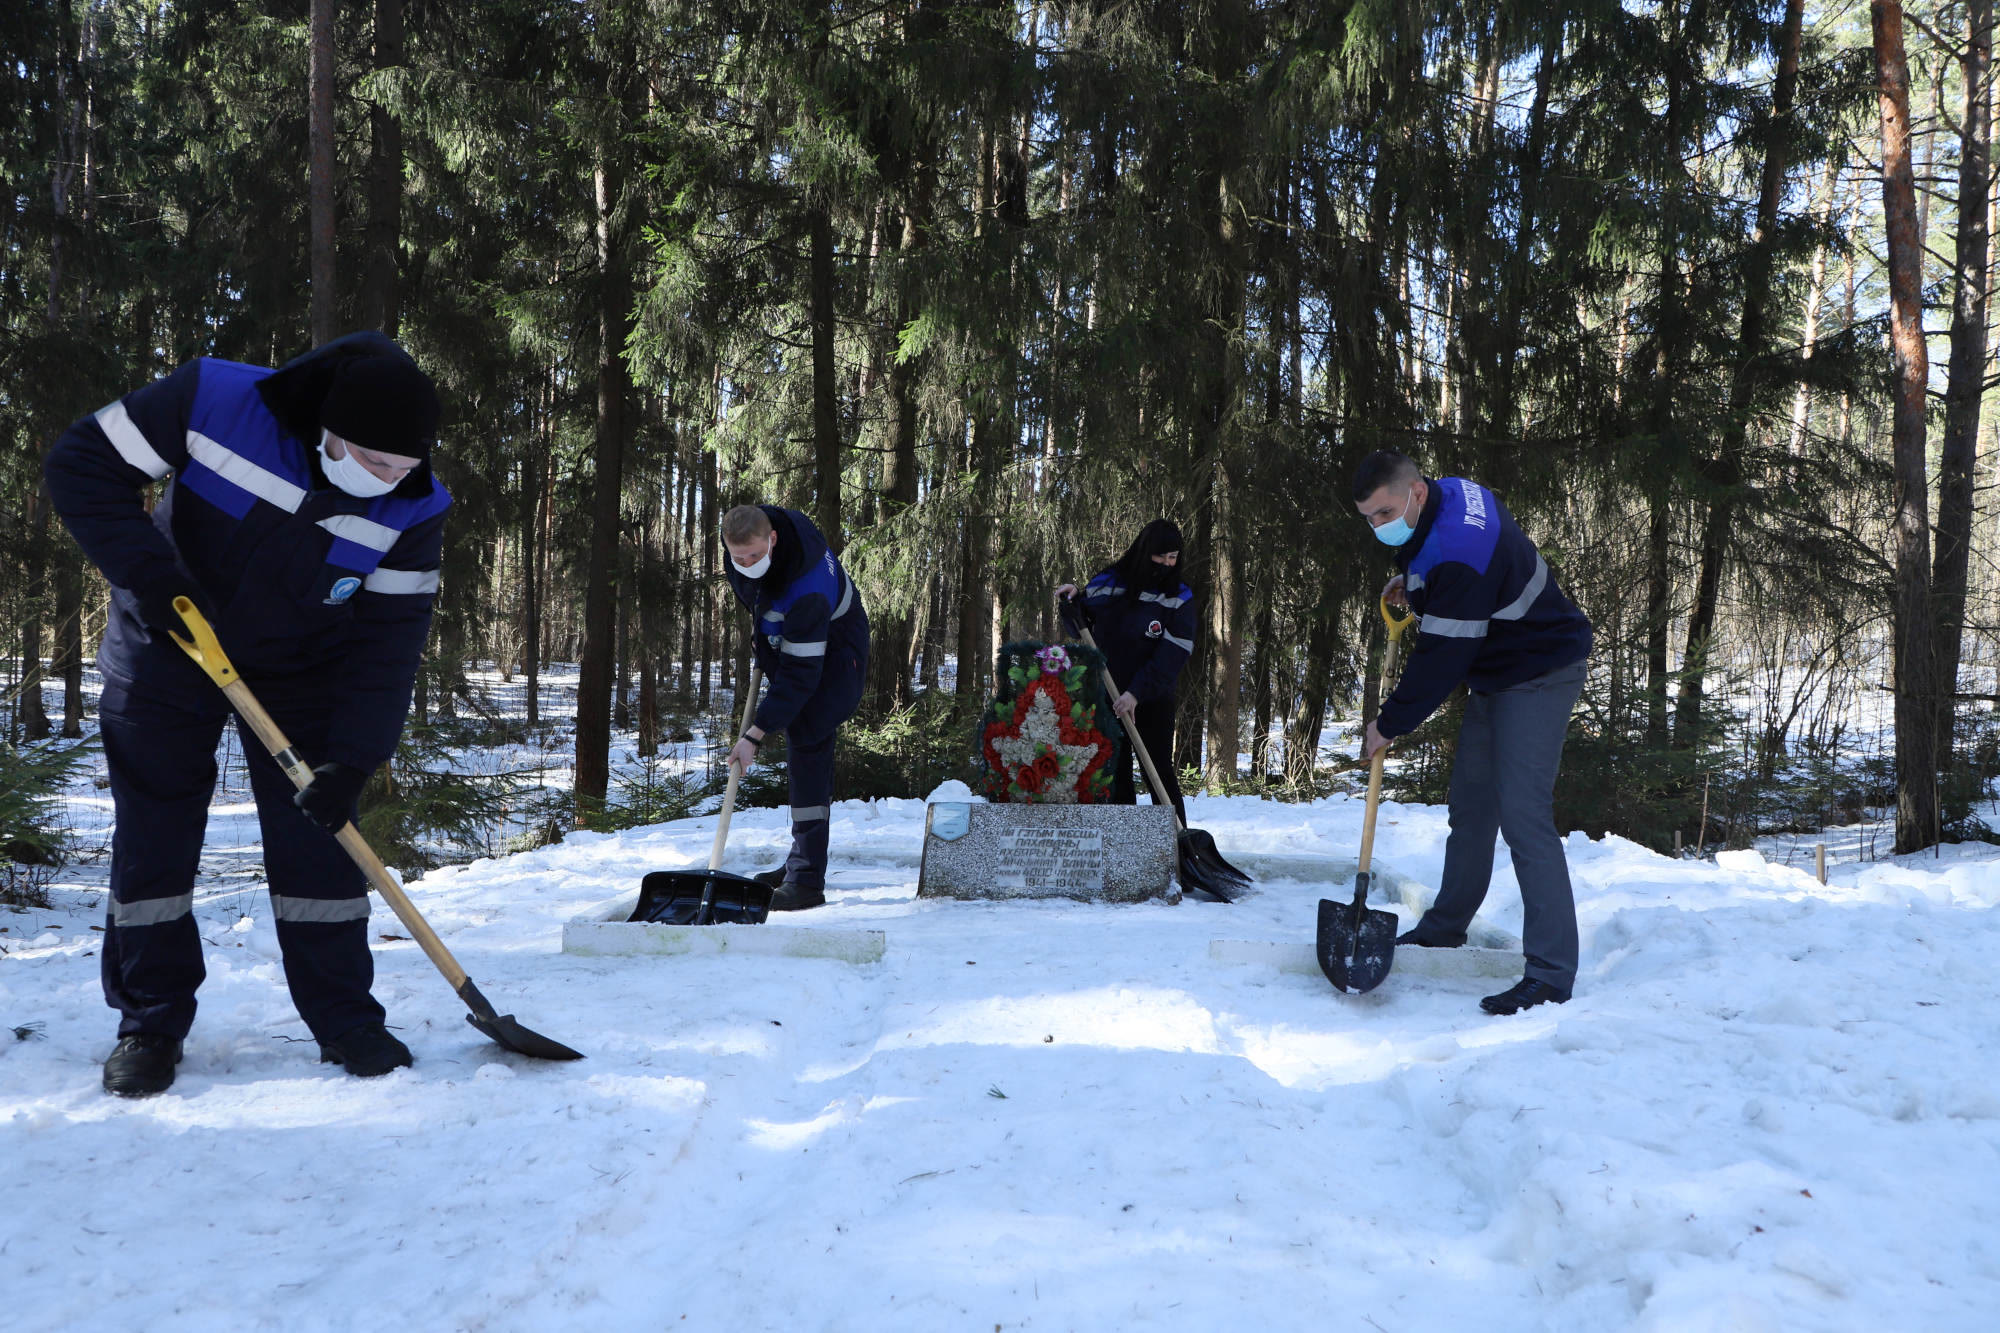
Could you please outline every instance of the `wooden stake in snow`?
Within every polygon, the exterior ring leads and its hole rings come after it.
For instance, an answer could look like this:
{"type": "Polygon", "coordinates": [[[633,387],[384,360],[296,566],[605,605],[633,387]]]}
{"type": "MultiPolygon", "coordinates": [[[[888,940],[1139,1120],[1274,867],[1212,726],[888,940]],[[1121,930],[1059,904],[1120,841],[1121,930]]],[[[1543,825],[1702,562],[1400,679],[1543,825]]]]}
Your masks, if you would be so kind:
{"type": "Polygon", "coordinates": [[[1826,847],[1824,843],[1816,844],[1815,861],[1816,876],[1819,883],[1825,885],[1827,881],[1826,847]]]}

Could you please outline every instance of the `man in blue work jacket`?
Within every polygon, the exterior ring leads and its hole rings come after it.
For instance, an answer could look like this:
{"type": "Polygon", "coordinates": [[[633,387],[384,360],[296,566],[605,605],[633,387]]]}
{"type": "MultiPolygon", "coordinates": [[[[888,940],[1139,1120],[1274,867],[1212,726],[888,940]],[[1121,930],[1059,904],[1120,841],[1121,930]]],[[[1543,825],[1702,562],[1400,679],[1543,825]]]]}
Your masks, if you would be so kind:
{"type": "Polygon", "coordinates": [[[1382,450],[1362,460],[1352,494],[1378,540],[1393,548],[1399,572],[1384,591],[1391,603],[1411,606],[1420,616],[1418,638],[1397,686],[1365,730],[1364,759],[1421,724],[1463,682],[1469,689],[1449,790],[1450,829],[1440,889],[1432,908],[1397,942],[1432,947],[1459,947],[1488,890],[1498,832],[1507,842],[1523,898],[1525,979],[1504,993],[1482,999],[1482,1009],[1497,1015],[1571,998],[1578,961],[1578,932],[1570,877],[1553,818],[1552,798],[1569,718],[1584,683],[1593,630],[1579,608],[1560,590],[1543,558],[1493,492],[1462,478],[1426,479],[1412,459],[1382,450]]]}
{"type": "Polygon", "coordinates": [[[240,728],[261,827],[266,876],[290,994],[326,1060],[371,1077],[412,1063],[373,995],[366,880],[332,835],[352,818],[365,777],[393,754],[404,722],[438,584],[443,522],[451,500],[428,466],[440,412],[434,384],[390,338],[364,332],[326,344],[277,370],[203,357],[74,423],[51,448],[43,468],[57,512],[112,586],[111,612],[99,652],[101,733],[116,813],[102,972],[107,1002],[122,1015],[117,1047],[104,1065],[104,1088],[122,1097],[156,1094],[172,1085],[205,971],[191,903],[227,701],[168,635],[187,631],[172,605],[184,595],[205,613],[234,664],[316,774],[298,793],[246,727],[240,728]],[[172,476],[149,515],[143,493],[172,476]]]}
{"type": "Polygon", "coordinates": [[[753,650],[767,686],[750,724],[727,758],[747,770],[764,741],[774,732],[786,732],[792,845],[784,867],[756,876],[774,887],[772,910],[799,910],[823,905],[829,842],[835,736],[839,725],[853,715],[862,697],[869,647],[869,625],[857,589],[818,529],[804,513],[772,506],[743,505],[730,509],[721,520],[727,576],[740,601],[753,615],[753,650]]]}

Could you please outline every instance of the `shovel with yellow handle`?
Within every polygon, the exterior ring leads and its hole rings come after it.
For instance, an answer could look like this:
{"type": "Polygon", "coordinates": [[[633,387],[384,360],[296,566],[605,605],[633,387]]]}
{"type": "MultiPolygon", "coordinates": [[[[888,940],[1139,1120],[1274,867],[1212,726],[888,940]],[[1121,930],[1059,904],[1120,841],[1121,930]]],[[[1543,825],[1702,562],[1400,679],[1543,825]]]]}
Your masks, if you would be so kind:
{"type": "MultiPolygon", "coordinates": [[[[1391,970],[1399,919],[1389,911],[1367,908],[1371,861],[1387,746],[1377,751],[1371,762],[1354,895],[1351,904],[1321,899],[1317,925],[1317,953],[1323,971],[1336,988],[1345,993],[1366,993],[1381,983],[1391,970]]],[[[1380,696],[1386,701],[1395,683],[1402,637],[1416,617],[1407,611],[1397,615],[1384,597],[1379,606],[1389,634],[1383,665],[1380,696]]]]}
{"type": "MultiPolygon", "coordinates": [[[[539,1059],[570,1060],[583,1058],[581,1053],[529,1029],[510,1016],[495,1011],[351,822],[334,835],[468,1008],[467,1022],[496,1043],[516,1053],[539,1059]]],[[[172,637],[222,690],[230,702],[296,786],[302,789],[313,781],[313,769],[297,753],[229,661],[208,622],[189,598],[177,597],[174,606],[193,638],[172,637]]]]}

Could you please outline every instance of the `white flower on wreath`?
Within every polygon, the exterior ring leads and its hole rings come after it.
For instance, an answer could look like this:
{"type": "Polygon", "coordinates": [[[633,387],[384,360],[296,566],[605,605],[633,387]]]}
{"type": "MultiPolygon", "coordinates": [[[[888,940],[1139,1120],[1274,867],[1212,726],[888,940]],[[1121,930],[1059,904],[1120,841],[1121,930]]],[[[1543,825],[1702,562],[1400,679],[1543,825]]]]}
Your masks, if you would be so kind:
{"type": "Polygon", "coordinates": [[[1096,745],[1067,745],[1062,742],[1059,717],[1054,701],[1046,691],[1036,691],[1017,735],[1003,736],[995,740],[995,748],[1011,779],[1022,767],[1032,766],[1045,745],[1056,756],[1059,767],[1058,775],[1045,785],[1038,795],[1048,803],[1072,804],[1078,802],[1077,783],[1097,753],[1096,745]]]}

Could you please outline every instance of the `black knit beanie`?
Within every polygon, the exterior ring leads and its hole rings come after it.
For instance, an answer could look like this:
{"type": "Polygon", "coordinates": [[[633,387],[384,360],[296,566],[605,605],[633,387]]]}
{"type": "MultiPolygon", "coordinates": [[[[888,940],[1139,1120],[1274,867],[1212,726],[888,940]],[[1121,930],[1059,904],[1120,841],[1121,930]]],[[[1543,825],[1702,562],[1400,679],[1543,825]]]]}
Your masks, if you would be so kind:
{"type": "Polygon", "coordinates": [[[367,450],[427,460],[435,443],[440,416],[440,403],[433,381],[404,354],[378,354],[346,358],[334,368],[334,375],[319,409],[319,424],[328,431],[367,450]]]}

